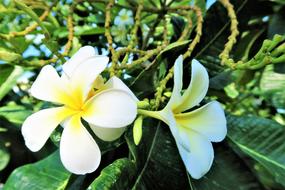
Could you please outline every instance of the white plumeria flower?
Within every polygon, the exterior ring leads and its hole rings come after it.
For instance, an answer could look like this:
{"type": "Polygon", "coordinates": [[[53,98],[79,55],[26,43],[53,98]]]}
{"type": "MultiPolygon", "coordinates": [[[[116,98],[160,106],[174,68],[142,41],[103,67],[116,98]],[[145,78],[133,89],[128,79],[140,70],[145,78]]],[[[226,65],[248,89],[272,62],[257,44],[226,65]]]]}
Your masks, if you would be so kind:
{"type": "Polygon", "coordinates": [[[117,14],[119,15],[115,17],[114,24],[118,26],[134,25],[132,24],[134,24],[133,15],[131,10],[123,9],[117,14]]]}
{"type": "Polygon", "coordinates": [[[196,60],[192,60],[192,70],[191,81],[188,87],[181,96],[183,76],[183,60],[182,56],[179,56],[174,65],[174,88],[169,102],[163,110],[156,112],[152,112],[143,110],[141,113],[157,118],[165,122],[170,128],[171,132],[174,137],[180,154],[188,172],[193,178],[198,179],[200,178],[208,172],[212,164],[214,156],[213,148],[211,142],[220,142],[225,138],[227,131],[225,114],[219,102],[213,101],[195,110],[187,112],[186,111],[198,105],[206,95],[209,84],[209,78],[206,69],[196,60]]]}
{"type": "Polygon", "coordinates": [[[96,55],[93,47],[86,46],[79,49],[77,53],[72,56],[70,60],[63,65],[63,73],[60,77],[51,65],[44,66],[31,88],[31,93],[35,98],[55,103],[61,105],[57,107],[41,110],[28,117],[23,124],[22,131],[26,145],[31,151],[36,151],[40,150],[56,127],[60,124],[64,127],[60,143],[60,154],[61,160],[66,169],[75,174],[83,174],[90,173],[96,170],[99,165],[101,158],[101,153],[99,148],[95,141],[86,129],[81,122],[81,117],[89,123],[91,128],[98,137],[106,141],[111,141],[116,139],[121,136],[126,126],[132,123],[136,116],[137,112],[137,98],[121,80],[115,77],[112,78],[104,84],[103,79],[100,74],[106,67],[108,63],[108,57],[96,55]]]}

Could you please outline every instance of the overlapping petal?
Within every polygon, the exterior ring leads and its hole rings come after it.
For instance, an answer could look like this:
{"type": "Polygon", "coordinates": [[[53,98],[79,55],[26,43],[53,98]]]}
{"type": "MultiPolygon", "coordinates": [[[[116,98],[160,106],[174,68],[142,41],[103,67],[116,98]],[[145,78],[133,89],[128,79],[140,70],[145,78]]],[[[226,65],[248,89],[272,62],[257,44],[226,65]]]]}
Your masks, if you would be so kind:
{"type": "Polygon", "coordinates": [[[163,121],[168,125],[175,140],[180,154],[189,174],[195,179],[199,179],[208,172],[212,164],[214,156],[213,148],[211,142],[218,142],[224,139],[227,131],[225,114],[221,106],[218,102],[214,101],[196,110],[184,113],[185,111],[192,108],[200,103],[207,93],[209,82],[208,74],[206,70],[198,61],[194,60],[192,62],[192,72],[190,84],[181,97],[183,74],[182,55],[176,61],[174,67],[174,88],[170,99],[166,107],[162,110],[157,112],[149,111],[147,113],[152,116],[163,121]]]}
{"type": "Polygon", "coordinates": [[[103,88],[104,89],[117,89],[122,90],[126,92],[132,96],[135,101],[139,101],[132,91],[125,85],[123,81],[118,78],[119,77],[113,76],[115,77],[110,78],[106,83],[103,88]]]}
{"type": "Polygon", "coordinates": [[[65,122],[65,127],[63,131],[60,143],[60,154],[61,160],[66,169],[67,169],[73,173],[78,174],[82,174],[90,173],[94,171],[98,168],[101,158],[101,153],[99,148],[97,144],[92,137],[81,123],[79,114],[71,117],[68,121],[65,122]]]}
{"type": "Polygon", "coordinates": [[[83,46],[85,47],[81,47],[67,62],[63,65],[63,73],[68,76],[70,76],[72,75],[75,70],[76,72],[76,67],[81,64],[81,63],[87,59],[96,55],[95,52],[94,48],[91,46],[83,46]]]}
{"type": "Polygon", "coordinates": [[[84,109],[84,113],[82,116],[86,121],[99,127],[112,128],[118,128],[126,126],[132,123],[136,116],[137,112],[137,106],[136,101],[133,100],[133,97],[126,92],[122,90],[116,89],[108,89],[110,90],[105,90],[91,98],[86,104],[83,109],[84,109]]]}
{"type": "Polygon", "coordinates": [[[60,123],[62,121],[74,113],[73,111],[64,107],[60,107],[56,108],[51,108],[42,110],[35,113],[28,117],[23,124],[21,129],[26,145],[30,150],[35,152],[41,149],[46,142],[53,131],[60,123]]]}
{"type": "Polygon", "coordinates": [[[31,95],[38,99],[52,102],[62,104],[74,104],[71,102],[73,102],[72,98],[68,95],[66,87],[59,76],[56,71],[52,66],[48,65],[47,65],[43,67],[34,83],[33,84],[31,88],[31,95]]]}
{"type": "Polygon", "coordinates": [[[76,68],[76,72],[73,73],[70,77],[70,81],[72,88],[72,94],[77,96],[76,99],[82,102],[84,102],[87,97],[89,92],[92,88],[92,85],[101,72],[105,69],[108,63],[109,58],[105,56],[94,56],[89,58],[82,63],[77,67],[76,68]]]}
{"type": "Polygon", "coordinates": [[[175,117],[178,124],[188,129],[191,129],[202,134],[207,137],[210,141],[214,142],[218,142],[224,139],[227,133],[226,120],[224,112],[219,102],[215,101],[212,101],[202,107],[191,112],[176,114],[175,117]]]}
{"type": "Polygon", "coordinates": [[[181,92],[183,84],[182,78],[183,74],[183,57],[181,54],[176,60],[174,66],[174,85],[171,97],[166,107],[171,107],[169,108],[173,109],[180,105],[181,99],[181,92]]]}
{"type": "Polygon", "coordinates": [[[116,128],[108,128],[98,127],[94,125],[91,124],[90,127],[92,129],[96,136],[105,141],[113,141],[119,138],[124,132],[126,127],[116,128]]]}
{"type": "Polygon", "coordinates": [[[180,127],[180,137],[181,137],[185,138],[182,140],[183,144],[177,142],[177,146],[182,159],[187,170],[194,179],[198,179],[200,178],[208,172],[212,164],[214,156],[214,153],[213,148],[211,142],[204,136],[194,131],[180,127]]]}
{"type": "Polygon", "coordinates": [[[209,77],[207,71],[197,60],[193,60],[192,63],[191,81],[188,87],[185,91],[182,96],[182,101],[181,101],[179,106],[177,106],[174,110],[175,113],[180,113],[189,109],[199,104],[205,96],[208,90],[209,82],[209,77]]]}

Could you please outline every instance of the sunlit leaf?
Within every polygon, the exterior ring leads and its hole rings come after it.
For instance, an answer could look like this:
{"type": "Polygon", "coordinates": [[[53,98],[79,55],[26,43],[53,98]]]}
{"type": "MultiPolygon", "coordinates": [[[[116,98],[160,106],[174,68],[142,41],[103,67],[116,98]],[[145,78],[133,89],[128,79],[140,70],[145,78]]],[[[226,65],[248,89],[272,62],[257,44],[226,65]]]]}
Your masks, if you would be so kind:
{"type": "Polygon", "coordinates": [[[41,189],[50,190],[60,190],[64,189],[68,182],[69,176],[70,178],[70,173],[64,168],[59,158],[59,152],[56,152],[48,157],[38,162],[33,164],[29,164],[18,168],[12,172],[4,186],[4,190],[10,190],[14,189],[21,190],[43,190],[41,189]]]}
{"type": "Polygon", "coordinates": [[[285,143],[285,127],[271,120],[266,119],[252,116],[244,116],[240,117],[236,116],[228,116],[228,136],[231,141],[246,154],[253,158],[265,167],[275,178],[277,182],[281,184],[285,187],[285,181],[284,183],[285,175],[285,143]]]}

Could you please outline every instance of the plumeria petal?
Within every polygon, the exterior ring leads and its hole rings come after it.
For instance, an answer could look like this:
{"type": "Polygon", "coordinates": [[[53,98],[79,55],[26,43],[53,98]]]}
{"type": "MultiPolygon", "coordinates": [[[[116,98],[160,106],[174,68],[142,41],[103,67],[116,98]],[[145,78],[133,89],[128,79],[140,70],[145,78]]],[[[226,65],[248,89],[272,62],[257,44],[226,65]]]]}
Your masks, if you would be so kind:
{"type": "Polygon", "coordinates": [[[191,112],[176,114],[175,116],[177,123],[186,128],[191,129],[206,136],[209,140],[213,142],[217,142],[221,141],[225,138],[227,131],[226,122],[226,118],[223,109],[220,104],[220,103],[216,101],[212,101],[204,106],[191,112]]]}
{"type": "Polygon", "coordinates": [[[181,101],[181,92],[183,83],[182,79],[183,73],[183,57],[181,54],[176,60],[174,66],[174,85],[171,97],[166,107],[170,106],[171,110],[172,109],[176,107],[179,106],[179,105],[181,101]]]}
{"type": "Polygon", "coordinates": [[[85,60],[96,55],[94,48],[91,46],[83,46],[85,47],[81,47],[66,63],[62,66],[63,68],[63,73],[67,75],[67,76],[71,76],[75,70],[75,68],[79,65],[85,60]]]}
{"type": "Polygon", "coordinates": [[[31,88],[31,95],[38,99],[62,104],[68,104],[72,102],[73,101],[67,93],[66,87],[54,68],[49,65],[47,65],[43,67],[31,88]]]}
{"type": "Polygon", "coordinates": [[[96,136],[105,141],[112,141],[118,139],[124,132],[126,127],[116,128],[106,128],[98,127],[94,125],[91,124],[90,127],[92,129],[96,136]]]}
{"type": "Polygon", "coordinates": [[[53,131],[59,124],[62,121],[69,116],[73,114],[73,111],[64,107],[59,107],[57,108],[52,108],[41,110],[29,116],[24,122],[21,129],[25,142],[26,146],[32,151],[35,152],[41,149],[46,142],[53,131]]]}
{"type": "Polygon", "coordinates": [[[62,135],[60,143],[60,154],[61,160],[66,169],[73,173],[78,174],[82,174],[90,173],[96,170],[100,163],[101,158],[101,154],[100,150],[98,146],[92,137],[81,123],[79,114],[71,117],[68,121],[65,122],[65,126],[62,135]]]}
{"type": "Polygon", "coordinates": [[[137,112],[137,103],[133,99],[131,95],[126,92],[122,90],[114,89],[105,90],[91,98],[86,104],[83,109],[85,110],[82,116],[86,121],[99,127],[114,128],[118,128],[126,126],[133,122],[136,116],[137,112]]]}
{"type": "MultiPolygon", "coordinates": [[[[160,111],[156,112],[154,112],[155,114],[153,116],[158,119],[162,121],[168,125],[172,134],[178,144],[183,145],[188,142],[184,141],[183,142],[183,138],[181,138],[181,133],[179,132],[178,125],[175,119],[173,112],[166,107],[166,108],[160,111]]],[[[186,147],[187,147],[187,145],[183,146],[186,147]]]]}
{"type": "Polygon", "coordinates": [[[208,172],[213,162],[214,154],[213,148],[211,142],[205,137],[194,131],[185,129],[181,126],[180,133],[181,133],[180,137],[182,137],[183,144],[177,142],[177,146],[182,159],[186,168],[189,173],[194,179],[198,179],[200,178],[208,172]],[[189,146],[190,147],[185,147],[185,146],[189,146]]]}
{"type": "Polygon", "coordinates": [[[139,101],[132,91],[124,84],[125,83],[121,81],[118,77],[114,76],[115,77],[110,78],[105,84],[103,88],[104,89],[119,89],[124,91],[131,95],[135,101],[139,101]]]}
{"type": "Polygon", "coordinates": [[[180,113],[195,106],[199,104],[205,96],[208,90],[209,82],[209,77],[207,71],[204,67],[204,66],[200,64],[197,60],[193,60],[192,63],[191,81],[188,87],[182,96],[182,101],[181,101],[179,106],[174,109],[175,114],[176,113],[180,113]]]}
{"type": "Polygon", "coordinates": [[[70,76],[70,81],[72,88],[73,86],[72,93],[74,95],[78,97],[75,99],[79,99],[81,102],[85,101],[85,100],[88,95],[89,91],[90,91],[95,80],[99,75],[106,67],[108,63],[109,58],[105,56],[94,56],[90,58],[89,58],[76,67],[76,71],[70,76]]]}

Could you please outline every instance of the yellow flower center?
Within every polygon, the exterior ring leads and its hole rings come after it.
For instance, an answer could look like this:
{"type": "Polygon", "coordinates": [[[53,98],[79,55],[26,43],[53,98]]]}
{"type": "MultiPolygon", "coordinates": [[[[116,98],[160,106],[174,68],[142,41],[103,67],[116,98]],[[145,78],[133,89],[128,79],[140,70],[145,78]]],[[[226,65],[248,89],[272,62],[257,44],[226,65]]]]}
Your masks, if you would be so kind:
{"type": "Polygon", "coordinates": [[[129,19],[129,17],[126,13],[125,15],[122,15],[120,16],[122,21],[125,21],[129,19]]]}

